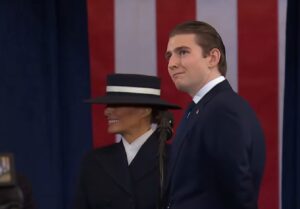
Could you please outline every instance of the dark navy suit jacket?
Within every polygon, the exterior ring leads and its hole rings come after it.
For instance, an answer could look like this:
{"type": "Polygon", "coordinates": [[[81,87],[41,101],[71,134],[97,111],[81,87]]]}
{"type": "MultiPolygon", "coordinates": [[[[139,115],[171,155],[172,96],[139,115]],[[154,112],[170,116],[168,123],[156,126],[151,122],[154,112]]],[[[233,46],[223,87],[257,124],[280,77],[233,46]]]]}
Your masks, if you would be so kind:
{"type": "Polygon", "coordinates": [[[255,114],[248,104],[239,96],[234,92],[226,80],[217,85],[204,96],[196,105],[190,114],[186,123],[176,135],[173,142],[171,151],[170,174],[169,180],[167,184],[168,198],[166,202],[166,208],[179,209],[256,209],[260,185],[263,173],[265,158],[265,146],[263,132],[255,114]]]}
{"type": "Polygon", "coordinates": [[[94,150],[94,151],[88,154],[83,163],[81,171],[79,191],[77,197],[75,209],[154,209],[156,208],[159,196],[159,178],[158,155],[159,136],[155,131],[143,145],[129,166],[128,165],[125,150],[122,142],[106,147],[94,150]]]}

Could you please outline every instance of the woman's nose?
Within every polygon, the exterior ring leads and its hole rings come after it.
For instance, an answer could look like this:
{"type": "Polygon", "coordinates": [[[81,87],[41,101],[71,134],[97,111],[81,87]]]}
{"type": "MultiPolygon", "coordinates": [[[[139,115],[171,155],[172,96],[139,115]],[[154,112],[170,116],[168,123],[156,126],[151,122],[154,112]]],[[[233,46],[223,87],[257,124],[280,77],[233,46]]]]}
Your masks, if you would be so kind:
{"type": "Polygon", "coordinates": [[[105,116],[109,116],[111,113],[113,108],[111,107],[106,106],[104,110],[104,114],[105,116]]]}

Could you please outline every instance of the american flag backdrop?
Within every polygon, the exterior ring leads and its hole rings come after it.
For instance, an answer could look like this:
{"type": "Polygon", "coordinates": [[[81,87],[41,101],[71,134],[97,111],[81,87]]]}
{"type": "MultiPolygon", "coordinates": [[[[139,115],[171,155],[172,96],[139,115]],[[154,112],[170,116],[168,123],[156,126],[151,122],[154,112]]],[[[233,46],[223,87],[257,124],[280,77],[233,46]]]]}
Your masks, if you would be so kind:
{"type": "MultiPolygon", "coordinates": [[[[227,77],[233,88],[242,96],[248,100],[258,115],[265,133],[267,146],[267,162],[259,201],[260,209],[280,209],[280,185],[281,131],[284,71],[286,0],[225,0],[121,0],[88,0],[88,27],[92,97],[104,94],[105,90],[105,82],[107,74],[115,72],[120,73],[139,73],[151,75],[158,75],[162,80],[162,97],[183,107],[191,100],[188,96],[177,91],[168,75],[167,68],[167,63],[164,57],[170,29],[180,22],[195,19],[208,22],[218,30],[222,37],[226,47],[228,66],[228,72],[227,77]]],[[[106,133],[106,121],[103,115],[103,106],[95,105],[92,110],[93,124],[93,139],[94,147],[102,146],[114,142],[114,137],[106,133]]],[[[175,123],[179,121],[183,111],[174,111],[175,123]]]]}

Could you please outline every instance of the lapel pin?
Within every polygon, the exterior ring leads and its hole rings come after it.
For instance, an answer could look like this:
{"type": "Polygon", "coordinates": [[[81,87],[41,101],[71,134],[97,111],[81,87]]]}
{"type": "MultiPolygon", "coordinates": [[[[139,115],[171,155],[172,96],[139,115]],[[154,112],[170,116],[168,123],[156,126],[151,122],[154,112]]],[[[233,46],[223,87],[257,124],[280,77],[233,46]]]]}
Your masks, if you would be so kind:
{"type": "Polygon", "coordinates": [[[197,109],[196,112],[197,115],[199,113],[199,109],[197,109]]]}
{"type": "Polygon", "coordinates": [[[189,118],[191,112],[188,112],[187,116],[185,117],[188,118],[189,118]]]}

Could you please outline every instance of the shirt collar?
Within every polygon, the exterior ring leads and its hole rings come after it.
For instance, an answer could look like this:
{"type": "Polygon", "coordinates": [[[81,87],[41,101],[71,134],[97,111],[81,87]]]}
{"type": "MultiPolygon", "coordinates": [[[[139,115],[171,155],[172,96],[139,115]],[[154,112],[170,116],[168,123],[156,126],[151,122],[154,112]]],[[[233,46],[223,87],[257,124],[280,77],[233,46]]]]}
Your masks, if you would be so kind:
{"type": "Polygon", "coordinates": [[[122,137],[122,141],[126,152],[128,164],[130,164],[138,152],[139,150],[142,146],[152,134],[155,131],[156,127],[157,126],[152,126],[149,130],[142,135],[136,139],[131,143],[128,143],[124,137],[122,137]]]}
{"type": "Polygon", "coordinates": [[[196,94],[193,98],[194,103],[196,103],[197,104],[211,89],[218,84],[225,80],[225,77],[224,76],[220,76],[210,81],[201,88],[196,94]]]}

